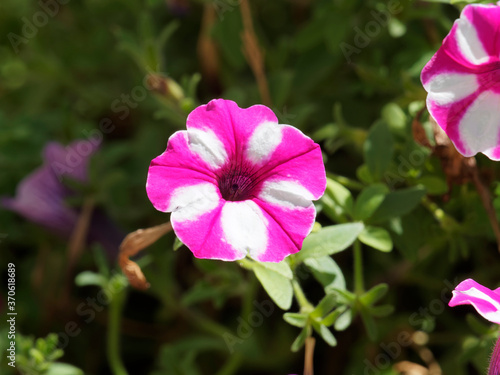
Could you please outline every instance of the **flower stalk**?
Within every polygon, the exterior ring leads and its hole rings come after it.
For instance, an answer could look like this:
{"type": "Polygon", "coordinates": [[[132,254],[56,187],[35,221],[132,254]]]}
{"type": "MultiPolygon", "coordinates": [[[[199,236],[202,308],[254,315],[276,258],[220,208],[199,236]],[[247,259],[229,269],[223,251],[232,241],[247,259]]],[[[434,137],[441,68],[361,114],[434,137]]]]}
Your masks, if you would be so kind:
{"type": "Polygon", "coordinates": [[[107,353],[108,359],[113,375],[128,375],[120,356],[120,333],[121,317],[126,295],[126,287],[118,291],[114,294],[110,303],[109,312],[108,332],[107,341],[107,353]]]}
{"type": "Polygon", "coordinates": [[[315,344],[315,338],[313,337],[308,337],[305,342],[305,352],[304,371],[304,375],[314,375],[313,360],[315,344]]]}
{"type": "Polygon", "coordinates": [[[303,312],[309,312],[313,310],[313,305],[309,302],[297,280],[293,279],[295,280],[292,280],[292,284],[294,292],[295,297],[300,307],[302,313],[303,312]]]}
{"type": "Polygon", "coordinates": [[[353,245],[354,263],[354,290],[356,295],[362,295],[364,292],[364,286],[363,265],[362,250],[360,241],[356,240],[353,245]]]}

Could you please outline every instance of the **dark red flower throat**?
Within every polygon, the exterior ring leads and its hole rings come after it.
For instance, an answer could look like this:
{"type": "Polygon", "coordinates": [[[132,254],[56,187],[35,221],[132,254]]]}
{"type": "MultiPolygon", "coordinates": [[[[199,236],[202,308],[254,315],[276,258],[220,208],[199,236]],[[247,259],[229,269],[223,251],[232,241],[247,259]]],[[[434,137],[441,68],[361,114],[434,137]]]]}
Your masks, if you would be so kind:
{"type": "Polygon", "coordinates": [[[230,162],[220,169],[217,174],[217,179],[219,190],[223,199],[227,201],[241,201],[249,199],[256,196],[258,188],[261,179],[251,166],[245,164],[247,163],[232,163],[230,162]]]}

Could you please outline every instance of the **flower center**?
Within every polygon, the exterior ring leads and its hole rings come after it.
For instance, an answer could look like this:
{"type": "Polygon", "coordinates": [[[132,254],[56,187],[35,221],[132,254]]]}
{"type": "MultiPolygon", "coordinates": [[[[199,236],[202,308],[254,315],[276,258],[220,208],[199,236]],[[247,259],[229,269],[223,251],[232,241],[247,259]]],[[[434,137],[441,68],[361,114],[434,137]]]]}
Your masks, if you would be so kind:
{"type": "Polygon", "coordinates": [[[218,176],[218,186],[223,199],[227,201],[241,201],[249,199],[254,195],[256,186],[256,177],[251,170],[247,170],[239,166],[234,166],[223,167],[218,176]]]}
{"type": "Polygon", "coordinates": [[[484,90],[491,90],[496,93],[500,93],[500,61],[496,61],[485,65],[484,70],[477,75],[478,82],[484,90]]]}

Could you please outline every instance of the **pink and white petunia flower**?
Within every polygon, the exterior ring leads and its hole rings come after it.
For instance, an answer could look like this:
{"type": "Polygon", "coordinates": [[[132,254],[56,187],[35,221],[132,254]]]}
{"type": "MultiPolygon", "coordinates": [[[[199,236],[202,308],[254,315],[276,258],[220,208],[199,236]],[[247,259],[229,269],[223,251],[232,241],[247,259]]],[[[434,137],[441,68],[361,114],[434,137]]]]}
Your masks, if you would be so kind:
{"type": "Polygon", "coordinates": [[[488,289],[475,281],[471,279],[466,279],[459,284],[452,293],[453,295],[448,306],[453,307],[459,305],[469,304],[473,305],[478,312],[486,319],[494,323],[500,324],[500,288],[493,290],[488,289]]]}
{"type": "MultiPolygon", "coordinates": [[[[488,289],[475,281],[471,279],[466,279],[458,285],[452,293],[454,293],[448,305],[452,307],[459,305],[472,304],[481,316],[494,323],[500,324],[500,288],[493,290],[488,289]]],[[[496,375],[500,374],[500,337],[497,341],[492,353],[488,370],[488,375],[496,375]]]]}
{"type": "Polygon", "coordinates": [[[428,93],[427,100],[427,108],[440,127],[446,132],[459,152],[465,156],[472,156],[481,151],[492,160],[500,160],[500,6],[473,4],[467,5],[436,53],[424,68],[421,75],[423,86],[428,93]]]}
{"type": "Polygon", "coordinates": [[[171,212],[171,222],[176,235],[193,253],[195,257],[225,260],[236,260],[249,256],[255,260],[269,262],[280,262],[287,256],[300,250],[304,239],[310,232],[314,223],[316,212],[312,200],[320,199],[326,187],[326,177],[320,147],[296,128],[288,125],[280,125],[274,113],[262,104],[242,109],[233,101],[218,99],[196,108],[187,118],[187,130],[174,133],[169,139],[166,151],[151,161],[146,187],[148,196],[155,208],[163,212],[171,212]]]}

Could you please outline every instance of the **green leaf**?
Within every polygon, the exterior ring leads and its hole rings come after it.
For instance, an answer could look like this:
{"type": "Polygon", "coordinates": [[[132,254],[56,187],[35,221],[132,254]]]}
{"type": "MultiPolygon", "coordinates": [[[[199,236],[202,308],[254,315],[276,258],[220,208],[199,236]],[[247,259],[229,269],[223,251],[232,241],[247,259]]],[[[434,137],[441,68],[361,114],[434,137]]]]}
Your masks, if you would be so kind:
{"type": "Polygon", "coordinates": [[[293,343],[291,347],[291,352],[296,352],[301,349],[304,344],[306,339],[310,336],[311,332],[311,327],[307,326],[302,329],[302,330],[293,343]]]}
{"type": "Polygon", "coordinates": [[[88,286],[92,285],[99,286],[104,288],[107,284],[107,280],[103,275],[90,271],[83,271],[75,277],[75,284],[78,286],[88,286]]]}
{"type": "Polygon", "coordinates": [[[482,320],[481,322],[474,314],[467,314],[466,317],[466,321],[468,324],[476,334],[481,335],[486,335],[490,333],[491,333],[491,325],[484,324],[482,320]]]}
{"type": "Polygon", "coordinates": [[[263,267],[269,270],[277,273],[285,277],[290,280],[294,277],[291,269],[286,259],[279,263],[269,262],[262,262],[254,261],[246,258],[242,260],[241,259],[240,264],[245,268],[253,270],[256,267],[263,267]]]}
{"type": "Polygon", "coordinates": [[[386,304],[387,305],[376,306],[372,306],[368,307],[368,310],[371,315],[378,318],[385,317],[392,314],[394,311],[394,306],[386,304]]]}
{"type": "Polygon", "coordinates": [[[33,358],[37,364],[41,364],[46,361],[45,360],[44,356],[41,351],[35,348],[30,348],[29,351],[29,356],[33,358]]]}
{"type": "Polygon", "coordinates": [[[364,144],[364,158],[369,170],[374,177],[379,180],[387,169],[392,159],[394,145],[392,136],[386,123],[382,121],[379,121],[372,126],[369,132],[366,140],[364,144]]]}
{"type": "Polygon", "coordinates": [[[303,261],[308,258],[316,258],[337,253],[346,249],[352,244],[364,228],[363,223],[347,223],[323,227],[319,232],[310,234],[304,241],[301,251],[297,254],[296,259],[297,262],[303,261]]]}
{"type": "Polygon", "coordinates": [[[375,286],[361,296],[359,298],[360,303],[365,306],[370,306],[374,304],[386,295],[389,289],[388,284],[384,283],[382,283],[375,286]]]}
{"type": "Polygon", "coordinates": [[[167,42],[178,28],[179,28],[180,24],[181,23],[176,20],[172,21],[165,26],[160,32],[158,38],[157,36],[156,44],[156,48],[157,48],[159,52],[165,46],[167,42]]]}
{"type": "Polygon", "coordinates": [[[105,253],[101,245],[97,244],[95,244],[92,248],[94,259],[98,268],[99,274],[104,276],[105,277],[109,277],[110,272],[108,264],[105,253]]]}
{"type": "Polygon", "coordinates": [[[317,19],[313,19],[305,25],[299,30],[295,36],[294,43],[294,48],[299,52],[303,52],[315,45],[320,43],[323,39],[324,31],[324,23],[320,21],[319,23],[317,19]]]}
{"type": "Polygon", "coordinates": [[[412,211],[420,202],[426,193],[425,189],[419,186],[410,188],[403,189],[387,194],[384,200],[370,219],[370,222],[378,223],[381,222],[386,221],[394,217],[402,216],[412,211]]]}
{"type": "MultiPolygon", "coordinates": [[[[272,97],[274,106],[278,108],[283,108],[287,98],[291,91],[293,78],[293,74],[289,71],[282,70],[278,70],[270,74],[268,79],[269,83],[269,88],[271,96],[272,97]]],[[[283,119],[285,123],[287,119],[283,119]]]]}
{"type": "Polygon", "coordinates": [[[175,237],[175,238],[173,246],[173,251],[177,251],[178,249],[184,245],[178,238],[179,237],[175,237]]]}
{"type": "Polygon", "coordinates": [[[358,167],[356,171],[356,175],[360,181],[364,182],[366,184],[371,184],[377,181],[371,173],[367,165],[368,164],[362,164],[362,165],[358,167]]]}
{"type": "Polygon", "coordinates": [[[324,325],[321,324],[317,322],[313,322],[312,325],[314,329],[323,339],[328,345],[332,346],[336,346],[337,342],[331,331],[324,325]]]}
{"type": "Polygon", "coordinates": [[[335,261],[329,256],[325,256],[318,258],[308,258],[303,261],[311,271],[316,279],[325,287],[329,286],[340,289],[346,289],[346,283],[342,271],[335,261]]]}
{"type": "Polygon", "coordinates": [[[433,195],[442,195],[448,192],[448,185],[444,179],[440,177],[428,175],[422,177],[416,181],[418,184],[422,184],[426,189],[428,194],[433,195]]]}
{"type": "Polygon", "coordinates": [[[264,267],[285,277],[290,280],[293,278],[293,274],[291,269],[285,258],[282,262],[278,263],[268,262],[258,262],[259,265],[264,267]]]}
{"type": "Polygon", "coordinates": [[[370,314],[368,310],[365,306],[361,305],[359,310],[363,322],[370,340],[375,341],[377,338],[377,334],[378,332],[376,324],[374,319],[370,314]]]}
{"type": "Polygon", "coordinates": [[[337,299],[340,304],[351,305],[356,299],[356,295],[353,293],[346,290],[340,289],[338,289],[334,287],[328,286],[325,290],[327,294],[333,293],[337,295],[337,299]]]}
{"type": "Polygon", "coordinates": [[[363,230],[358,237],[360,241],[369,246],[381,251],[385,252],[389,252],[392,250],[393,246],[392,240],[389,233],[385,229],[378,227],[367,226],[363,230]]]}
{"type": "Polygon", "coordinates": [[[238,69],[244,66],[245,62],[245,58],[241,46],[241,40],[240,33],[243,28],[241,17],[239,12],[226,12],[220,22],[216,22],[212,28],[211,34],[220,48],[221,53],[230,66],[235,69],[238,69]]]}
{"type": "Polygon", "coordinates": [[[335,203],[341,207],[347,214],[352,215],[353,209],[353,199],[352,195],[349,190],[339,183],[333,179],[327,178],[327,185],[326,189],[325,194],[333,199],[335,203]]]}
{"type": "Polygon", "coordinates": [[[383,201],[386,195],[389,191],[386,185],[379,184],[374,184],[364,189],[360,194],[357,199],[354,207],[354,211],[353,215],[355,220],[358,220],[362,221],[368,219],[377,209],[383,201]]]}
{"type": "Polygon", "coordinates": [[[342,312],[346,310],[339,308],[330,313],[325,317],[321,321],[320,323],[326,326],[330,326],[334,324],[334,323],[337,319],[342,313],[342,312]]]}
{"type": "Polygon", "coordinates": [[[309,315],[313,318],[322,318],[328,314],[337,304],[336,295],[332,293],[333,294],[327,294],[318,304],[315,308],[309,315]]]}
{"type": "MultiPolygon", "coordinates": [[[[407,120],[406,115],[402,109],[398,105],[394,103],[389,103],[383,107],[381,114],[384,121],[388,124],[389,128],[398,133],[405,133],[406,124],[407,120]]],[[[400,25],[395,24],[394,27],[398,26],[400,25]]],[[[402,36],[400,34],[396,36],[402,36]]],[[[404,29],[404,24],[402,26],[404,29]]]]}
{"type": "Polygon", "coordinates": [[[300,327],[300,328],[305,327],[306,324],[308,319],[308,315],[300,313],[285,313],[283,316],[284,320],[288,323],[293,326],[300,327]]]}
{"type": "Polygon", "coordinates": [[[292,304],[293,290],[290,279],[277,272],[276,272],[266,267],[257,262],[253,269],[255,274],[266,291],[271,298],[281,309],[288,310],[292,304]]]}
{"type": "Polygon", "coordinates": [[[205,280],[201,280],[190,289],[184,293],[181,299],[181,304],[184,306],[189,306],[204,300],[211,300],[217,305],[221,297],[221,290],[213,286],[205,280]]]}
{"type": "Polygon", "coordinates": [[[45,375],[84,375],[84,372],[80,369],[72,365],[64,363],[54,362],[56,363],[52,363],[45,375]]]}
{"type": "Polygon", "coordinates": [[[353,316],[352,311],[352,309],[346,307],[345,309],[336,320],[334,324],[334,327],[336,331],[342,331],[348,328],[350,325],[352,321],[353,316]]]}
{"type": "Polygon", "coordinates": [[[337,341],[333,334],[332,333],[326,326],[321,324],[318,332],[326,343],[331,346],[333,347],[337,345],[337,341]]]}

